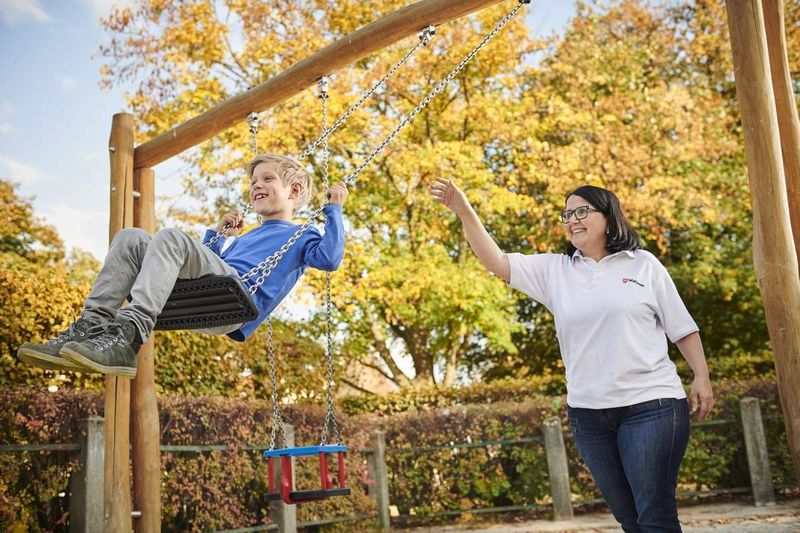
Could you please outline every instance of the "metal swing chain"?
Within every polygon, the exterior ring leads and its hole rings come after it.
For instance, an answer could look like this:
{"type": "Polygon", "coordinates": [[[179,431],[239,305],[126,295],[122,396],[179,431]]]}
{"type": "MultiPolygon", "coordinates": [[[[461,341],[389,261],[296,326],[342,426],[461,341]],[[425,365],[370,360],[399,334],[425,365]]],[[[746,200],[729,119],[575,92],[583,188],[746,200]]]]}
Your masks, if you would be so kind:
{"type": "Polygon", "coordinates": [[[419,40],[416,45],[409,50],[383,77],[368,90],[364,92],[358,100],[353,104],[334,122],[330,128],[323,127],[323,134],[316,140],[309,144],[306,149],[296,158],[301,161],[308,157],[316,148],[319,144],[327,142],[328,137],[334,133],[373,93],[383,84],[415,53],[419,47],[427,45],[435,34],[435,26],[429,26],[419,33],[419,40]]]}
{"type": "MultiPolygon", "coordinates": [[[[338,424],[335,414],[333,403],[333,391],[334,387],[333,370],[332,314],[331,283],[331,273],[326,270],[326,354],[327,372],[326,413],[320,442],[320,446],[324,446],[327,442],[329,425],[332,424],[336,444],[340,444],[340,437],[338,424]]],[[[327,135],[322,140],[322,149],[320,153],[322,165],[322,177],[325,190],[329,189],[329,158],[330,154],[327,135]]],[[[328,77],[323,77],[318,82],[322,104],[322,128],[324,132],[327,127],[328,107],[327,103],[328,95],[328,77]]]]}
{"type": "MultiPolygon", "coordinates": [[[[258,154],[257,141],[257,133],[258,135],[260,121],[257,113],[250,113],[247,118],[249,126],[249,131],[251,135],[251,144],[252,152],[255,157],[258,154]]],[[[227,223],[223,228],[214,235],[205,246],[211,248],[224,234],[231,226],[227,223]]],[[[242,217],[246,216],[252,208],[252,203],[247,203],[242,210],[242,217]]]]}
{"type": "MultiPolygon", "coordinates": [[[[357,177],[371,162],[418,113],[427,106],[432,99],[441,92],[444,88],[477,54],[519,11],[524,5],[529,4],[531,0],[519,0],[518,5],[500,20],[494,28],[481,40],[461,62],[449,72],[400,123],[369,155],[355,170],[345,177],[343,181],[347,185],[352,185],[357,177]]],[[[325,201],[280,249],[242,276],[243,281],[248,280],[260,273],[254,284],[250,287],[249,291],[252,295],[269,275],[286,252],[311,226],[316,218],[320,216],[329,201],[325,201]]]]}
{"type": "Polygon", "coordinates": [[[259,129],[260,121],[259,117],[257,113],[250,113],[247,118],[249,126],[249,130],[251,134],[251,146],[253,155],[258,155],[257,136],[259,129]]]}
{"type": "MultiPolygon", "coordinates": [[[[328,90],[330,80],[327,76],[323,76],[318,82],[319,96],[322,102],[322,129],[326,130],[328,110],[327,100],[329,95],[328,90]]],[[[323,185],[326,191],[329,186],[329,148],[327,136],[319,138],[323,145],[320,153],[320,157],[322,165],[322,173],[323,185]]],[[[317,142],[314,146],[320,143],[317,142]]]]}
{"type": "MultiPolygon", "coordinates": [[[[419,41],[376,83],[368,90],[337,119],[330,128],[323,128],[323,134],[317,139],[308,145],[304,151],[297,157],[298,161],[304,160],[322,143],[326,143],[328,138],[383,84],[415,53],[420,46],[427,46],[435,34],[435,26],[429,26],[419,33],[419,41]]],[[[260,122],[260,115],[256,113],[250,113],[247,118],[253,138],[253,153],[258,154],[255,145],[255,138],[260,122]]],[[[225,227],[220,231],[205,245],[210,247],[219,240],[228,228],[225,227]]],[[[249,203],[243,209],[242,213],[244,217],[253,206],[249,203]]],[[[328,78],[322,77],[319,83],[328,78]]]]}
{"type": "MultiPolygon", "coordinates": [[[[282,443],[284,448],[288,447],[288,443],[279,402],[277,376],[277,367],[275,353],[272,319],[268,316],[267,321],[267,342],[268,364],[270,371],[271,388],[272,410],[272,421],[271,426],[269,451],[275,448],[277,433],[280,429],[282,443]]],[[[257,135],[259,128],[258,114],[252,113],[248,115],[249,130],[251,134],[251,147],[254,155],[258,154],[257,135]]],[[[227,224],[209,243],[213,244],[227,228],[227,224]]],[[[243,215],[253,206],[248,203],[244,210],[243,215]]]]}
{"type": "Polygon", "coordinates": [[[267,319],[267,331],[268,365],[270,369],[272,409],[272,419],[269,450],[274,450],[275,448],[277,431],[280,430],[283,448],[288,448],[288,442],[279,403],[275,353],[274,345],[272,320],[269,316],[267,319]]]}

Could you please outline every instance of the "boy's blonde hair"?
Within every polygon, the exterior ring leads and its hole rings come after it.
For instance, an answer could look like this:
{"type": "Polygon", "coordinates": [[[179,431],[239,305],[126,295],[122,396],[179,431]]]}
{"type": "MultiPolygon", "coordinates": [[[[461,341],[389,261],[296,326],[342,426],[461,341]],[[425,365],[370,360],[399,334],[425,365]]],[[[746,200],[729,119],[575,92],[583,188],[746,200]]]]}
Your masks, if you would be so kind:
{"type": "Polygon", "coordinates": [[[269,153],[264,153],[256,156],[247,166],[249,178],[252,178],[255,168],[261,163],[276,163],[278,175],[285,186],[290,186],[295,183],[301,184],[301,191],[294,200],[294,212],[307,204],[311,197],[313,184],[311,177],[303,165],[296,160],[287,156],[269,153]]]}

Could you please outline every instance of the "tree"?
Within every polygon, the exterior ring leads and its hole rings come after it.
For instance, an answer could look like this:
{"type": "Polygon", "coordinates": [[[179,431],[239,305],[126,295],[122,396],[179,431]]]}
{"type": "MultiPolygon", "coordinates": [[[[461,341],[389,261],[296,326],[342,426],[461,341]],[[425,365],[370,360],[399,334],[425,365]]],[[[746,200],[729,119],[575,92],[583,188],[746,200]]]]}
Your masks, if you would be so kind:
{"type": "MultiPolygon", "coordinates": [[[[427,198],[426,187],[438,175],[456,178],[495,237],[507,251],[561,251],[565,238],[555,215],[562,207],[565,195],[581,183],[595,183],[616,190],[645,243],[670,269],[714,351],[760,351],[769,345],[749,260],[750,212],[737,121],[730,105],[728,70],[701,58],[723,57],[725,35],[715,19],[718,5],[696,1],[668,11],[637,1],[621,1],[598,9],[583,3],[563,39],[533,43],[520,19],[514,22],[490,44],[360,177],[344,210],[351,227],[344,266],[333,276],[336,326],[347,356],[376,369],[401,386],[454,382],[467,365],[479,376],[559,372],[554,326],[545,311],[486,274],[471,253],[458,223],[427,198]]],[[[313,50],[405,3],[401,2],[259,2],[207,0],[190,4],[151,1],[132,10],[117,11],[104,22],[111,40],[102,48],[106,84],[137,83],[128,100],[145,137],[166,129],[284,70],[313,50]]],[[[421,51],[332,138],[332,175],[347,175],[509,7],[502,5],[441,28],[433,44],[421,51]]],[[[248,158],[249,137],[244,124],[184,154],[193,171],[185,179],[187,192],[208,208],[170,214],[186,224],[207,223],[227,207],[244,200],[239,170],[248,158]]],[[[297,154],[320,133],[319,104],[311,90],[268,112],[258,139],[260,149],[297,154]]],[[[406,50],[396,47],[334,73],[330,116],[338,116],[363,88],[375,82],[406,50]]],[[[319,302],[324,277],[309,273],[304,290],[319,302]]],[[[310,339],[322,336],[316,316],[303,327],[310,339]]],[[[322,175],[318,157],[309,162],[322,175]]]]}
{"type": "Polygon", "coordinates": [[[64,255],[63,245],[54,228],[44,223],[33,215],[32,200],[19,197],[16,192],[17,186],[12,182],[5,179],[0,179],[0,253],[17,255],[37,264],[44,264],[53,263],[63,259],[64,255]]]}
{"type": "MultiPolygon", "coordinates": [[[[189,331],[177,331],[161,332],[156,336],[156,384],[161,393],[197,396],[222,396],[268,400],[272,398],[271,371],[268,364],[267,338],[265,328],[261,328],[243,344],[221,336],[204,335],[189,331]]],[[[299,336],[293,328],[277,321],[274,330],[274,339],[279,396],[286,401],[302,401],[308,403],[322,403],[325,398],[325,367],[322,349],[314,342],[299,336]]]]}
{"type": "MultiPolygon", "coordinates": [[[[347,339],[347,353],[379,369],[398,383],[432,382],[440,370],[444,381],[453,381],[466,345],[487,341],[513,351],[509,336],[514,327],[514,303],[499,281],[485,278],[472,256],[462,253],[455,264],[446,249],[428,246],[442,235],[427,222],[443,219],[420,190],[434,175],[453,171],[477,183],[492,182],[493,176],[484,163],[481,145],[489,142],[493,128],[484,127],[482,117],[491,109],[509,103],[504,78],[513,73],[529,44],[521,21],[500,37],[431,108],[360,180],[346,208],[349,219],[358,220],[359,234],[350,238],[346,263],[337,278],[336,318],[347,339]],[[393,354],[396,349],[414,362],[412,375],[403,374],[393,354]],[[505,306],[489,303],[506,300],[505,306]],[[481,297],[473,298],[476,287],[481,297]],[[463,282],[468,275],[472,286],[463,282]]],[[[129,100],[146,135],[210,107],[224,98],[288,67],[310,50],[376,18],[402,3],[312,2],[299,6],[294,3],[205,2],[193,5],[151,4],[112,16],[106,23],[113,36],[104,53],[111,61],[106,71],[106,82],[135,79],[141,83],[129,100]],[[231,27],[242,29],[241,50],[231,47],[231,27]],[[119,40],[116,36],[133,32],[142,37],[119,40]],[[142,62],[143,50],[155,52],[142,62]],[[165,68],[171,75],[164,81],[165,68]]],[[[502,11],[496,8],[455,26],[436,39],[438,43],[420,53],[377,97],[333,141],[335,174],[347,173],[394,125],[399,115],[409,110],[473,45],[502,11]]],[[[221,183],[237,193],[223,196],[215,208],[241,200],[241,189],[227,185],[236,180],[229,170],[244,165],[243,147],[248,145],[244,129],[227,132],[189,155],[200,176],[187,182],[188,189],[200,200],[208,199],[210,187],[221,183]]],[[[270,115],[259,145],[272,151],[296,153],[319,133],[319,105],[310,94],[286,103],[270,115]]],[[[357,94],[355,86],[368,86],[406,51],[400,47],[335,74],[330,114],[336,117],[357,94]]],[[[209,218],[208,212],[183,218],[187,223],[209,218]]],[[[321,278],[310,277],[309,287],[318,290],[321,278]]],[[[516,198],[498,191],[506,203],[516,198]]],[[[459,239],[462,252],[467,249],[463,237],[459,239]]],[[[313,321],[307,330],[318,332],[313,321]]]]}
{"type": "Polygon", "coordinates": [[[80,311],[83,298],[89,287],[87,277],[96,272],[96,261],[90,260],[78,252],[65,260],[63,244],[54,228],[45,224],[34,215],[31,200],[17,196],[15,184],[0,178],[0,221],[0,321],[0,383],[4,386],[30,385],[55,387],[75,384],[81,386],[96,386],[101,382],[96,376],[46,371],[22,364],[16,358],[16,350],[25,341],[41,342],[55,336],[69,324],[80,311]],[[69,261],[84,266],[71,270],[69,261]]]}

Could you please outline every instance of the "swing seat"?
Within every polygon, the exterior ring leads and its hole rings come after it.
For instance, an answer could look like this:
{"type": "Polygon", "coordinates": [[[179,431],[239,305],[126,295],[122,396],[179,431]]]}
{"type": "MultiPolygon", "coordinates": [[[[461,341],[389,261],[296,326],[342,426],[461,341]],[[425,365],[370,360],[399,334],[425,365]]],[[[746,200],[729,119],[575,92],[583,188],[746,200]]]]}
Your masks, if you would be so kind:
{"type": "Polygon", "coordinates": [[[249,322],[257,318],[259,313],[242,281],[236,275],[209,275],[194,279],[178,279],[155,325],[155,330],[203,329],[249,322]]]}
{"type": "Polygon", "coordinates": [[[267,495],[267,501],[275,501],[280,499],[287,504],[293,504],[317,501],[333,497],[350,495],[351,491],[346,487],[345,458],[347,447],[342,445],[326,445],[324,446],[314,446],[290,448],[266,451],[262,454],[268,459],[269,491],[267,495]],[[292,462],[293,457],[311,456],[315,455],[319,456],[320,489],[294,490],[294,482],[292,462]],[[328,465],[328,456],[336,453],[338,469],[336,481],[331,478],[328,465]],[[279,490],[276,490],[274,476],[274,463],[275,459],[280,459],[282,470],[279,490]]]}

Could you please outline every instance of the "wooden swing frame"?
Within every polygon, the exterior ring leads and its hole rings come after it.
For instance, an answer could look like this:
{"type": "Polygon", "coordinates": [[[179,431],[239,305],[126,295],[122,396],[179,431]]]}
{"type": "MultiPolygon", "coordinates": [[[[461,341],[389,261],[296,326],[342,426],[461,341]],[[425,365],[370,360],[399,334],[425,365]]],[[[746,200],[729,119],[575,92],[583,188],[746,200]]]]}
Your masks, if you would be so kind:
{"type": "MultiPolygon", "coordinates": [[[[244,121],[251,112],[265,111],[314,85],[319,79],[431,26],[437,26],[499,3],[503,0],[422,0],[391,13],[347,35],[252,89],[234,97],[138,146],[134,144],[134,117],[127,113],[114,114],[109,142],[110,166],[110,202],[109,243],[117,232],[126,227],[139,227],[151,233],[155,231],[155,205],[154,166],[244,121]]],[[[152,337],[139,351],[136,380],[106,377],[105,412],[104,532],[127,532],[132,530],[132,513],[135,508],[137,532],[160,532],[161,518],[159,455],[159,429],[155,390],[153,342],[152,337]],[[130,455],[132,449],[133,475],[133,501],[131,495],[130,455]]]]}
{"type": "MultiPolygon", "coordinates": [[[[754,260],[765,305],[767,321],[774,350],[781,397],[796,474],[800,478],[800,391],[800,318],[800,285],[797,254],[800,249],[800,133],[789,74],[783,18],[783,0],[751,0],[728,0],[728,14],[743,125],[754,214],[754,260]]],[[[139,227],[151,233],[155,231],[155,187],[152,167],[244,121],[249,113],[268,109],[312,86],[318,79],[416,33],[430,25],[437,26],[499,3],[503,0],[423,0],[400,9],[336,41],[265,82],[140,145],[134,146],[134,117],[128,113],[114,114],[109,142],[110,164],[110,204],[109,241],[124,227],[139,227]]],[[[159,428],[154,377],[153,338],[139,351],[137,379],[106,378],[105,413],[105,435],[104,532],[131,532],[135,510],[137,532],[160,532],[161,520],[159,456],[159,428]],[[131,497],[130,448],[133,456],[133,502],[131,497]]]]}

